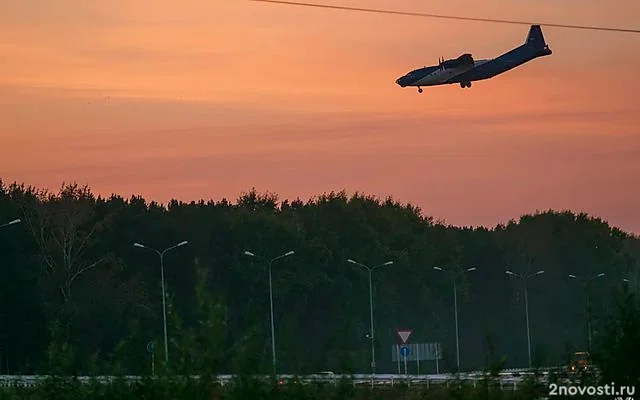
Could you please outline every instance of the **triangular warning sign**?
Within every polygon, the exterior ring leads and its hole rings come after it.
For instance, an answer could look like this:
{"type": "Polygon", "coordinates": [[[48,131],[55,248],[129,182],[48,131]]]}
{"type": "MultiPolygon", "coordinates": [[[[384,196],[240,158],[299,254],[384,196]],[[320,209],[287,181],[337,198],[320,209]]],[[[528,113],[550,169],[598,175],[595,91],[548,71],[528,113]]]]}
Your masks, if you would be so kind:
{"type": "Polygon", "coordinates": [[[407,330],[398,330],[397,333],[399,336],[403,344],[405,344],[407,341],[412,332],[413,331],[407,330]]]}

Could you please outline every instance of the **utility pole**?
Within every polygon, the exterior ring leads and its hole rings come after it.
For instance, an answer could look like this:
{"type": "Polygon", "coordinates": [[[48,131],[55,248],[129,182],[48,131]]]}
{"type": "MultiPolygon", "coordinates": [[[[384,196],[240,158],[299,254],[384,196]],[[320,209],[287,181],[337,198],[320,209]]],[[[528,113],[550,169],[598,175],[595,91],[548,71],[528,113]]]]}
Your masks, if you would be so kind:
{"type": "Polygon", "coordinates": [[[393,261],[389,261],[382,264],[371,267],[353,260],[354,259],[348,259],[347,262],[360,266],[364,268],[368,271],[369,277],[369,293],[370,315],[370,333],[369,338],[371,342],[371,384],[373,387],[373,379],[375,375],[376,362],[375,359],[375,351],[373,313],[372,286],[372,272],[376,269],[385,266],[393,264],[393,261]]]}
{"type": "Polygon", "coordinates": [[[586,293],[587,319],[588,350],[591,351],[592,347],[592,313],[591,296],[590,292],[591,288],[591,283],[594,279],[604,277],[606,273],[600,273],[584,279],[572,274],[569,275],[569,278],[575,279],[579,281],[584,286],[586,293]]]}
{"type": "Polygon", "coordinates": [[[529,369],[532,365],[531,346],[531,342],[530,325],[529,318],[528,295],[527,281],[530,278],[544,273],[543,269],[537,272],[529,275],[520,275],[508,270],[505,273],[516,277],[522,280],[524,284],[525,302],[525,307],[526,323],[527,333],[528,353],[528,357],[529,369]]]}
{"type": "Polygon", "coordinates": [[[161,281],[162,296],[163,312],[163,325],[164,337],[165,357],[165,361],[168,368],[169,362],[168,340],[167,327],[166,304],[165,284],[164,273],[164,255],[169,251],[184,245],[188,244],[188,241],[183,241],[175,245],[167,248],[161,251],[155,249],[139,243],[134,243],[134,247],[142,248],[147,249],[153,251],[158,254],[160,259],[161,281]]]}
{"type": "Polygon", "coordinates": [[[272,371],[275,378],[276,374],[276,357],[275,336],[274,321],[273,300],[272,277],[272,266],[273,262],[279,259],[295,254],[295,251],[290,251],[277,257],[271,259],[267,259],[263,257],[255,255],[255,254],[249,251],[245,251],[244,254],[248,256],[257,258],[267,262],[268,270],[269,293],[270,305],[270,315],[271,335],[272,357],[272,371]]]}
{"type": "MultiPolygon", "coordinates": [[[[452,283],[453,281],[454,304],[455,327],[456,337],[456,354],[457,368],[456,372],[460,372],[460,360],[459,337],[458,319],[457,298],[457,285],[456,276],[452,273],[451,273],[452,283]]],[[[438,267],[434,267],[435,270],[446,272],[450,272],[451,271],[438,267]]],[[[478,268],[474,267],[470,267],[465,270],[467,272],[475,271],[478,268]]]]}

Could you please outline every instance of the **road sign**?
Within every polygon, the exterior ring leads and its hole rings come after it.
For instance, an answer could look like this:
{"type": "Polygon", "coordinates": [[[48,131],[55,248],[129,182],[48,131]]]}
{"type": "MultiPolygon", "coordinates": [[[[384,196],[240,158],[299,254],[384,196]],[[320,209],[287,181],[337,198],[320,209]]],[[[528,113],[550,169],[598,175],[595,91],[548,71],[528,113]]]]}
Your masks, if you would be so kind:
{"type": "Polygon", "coordinates": [[[406,346],[402,346],[401,348],[400,346],[400,355],[406,358],[410,353],[410,348],[406,346]]]}
{"type": "Polygon", "coordinates": [[[154,352],[153,351],[154,346],[153,341],[152,343],[151,341],[147,343],[147,351],[150,353],[154,352]]]}
{"type": "Polygon", "coordinates": [[[412,332],[411,330],[398,330],[397,333],[399,336],[403,344],[407,343],[407,341],[412,332]]]}
{"type": "Polygon", "coordinates": [[[392,362],[401,361],[405,358],[401,355],[400,350],[403,347],[409,347],[409,352],[407,358],[408,361],[426,361],[443,360],[443,353],[441,343],[408,343],[406,344],[395,344],[391,346],[392,362]]]}

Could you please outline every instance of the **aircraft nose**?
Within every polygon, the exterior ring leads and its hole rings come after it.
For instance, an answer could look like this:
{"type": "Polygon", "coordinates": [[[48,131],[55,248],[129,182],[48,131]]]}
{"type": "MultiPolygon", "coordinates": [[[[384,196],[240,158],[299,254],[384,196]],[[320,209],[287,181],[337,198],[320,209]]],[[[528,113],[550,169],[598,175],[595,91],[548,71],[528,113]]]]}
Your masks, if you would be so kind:
{"type": "Polygon", "coordinates": [[[405,86],[406,76],[403,76],[399,78],[394,82],[397,84],[402,87],[404,87],[405,86]]]}

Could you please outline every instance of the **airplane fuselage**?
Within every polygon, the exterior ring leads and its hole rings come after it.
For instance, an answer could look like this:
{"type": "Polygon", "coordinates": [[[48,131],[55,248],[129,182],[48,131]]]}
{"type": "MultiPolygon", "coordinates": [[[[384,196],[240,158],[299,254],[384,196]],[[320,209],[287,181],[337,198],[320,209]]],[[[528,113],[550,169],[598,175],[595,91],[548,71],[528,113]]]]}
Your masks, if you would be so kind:
{"type": "Polygon", "coordinates": [[[432,86],[452,83],[454,82],[449,82],[454,78],[467,72],[478,66],[492,60],[475,60],[473,66],[465,66],[446,69],[435,67],[427,67],[413,71],[411,72],[416,74],[417,79],[410,84],[405,86],[432,86]],[[435,68],[435,69],[427,70],[430,68],[435,68]]]}
{"type": "Polygon", "coordinates": [[[421,68],[412,71],[396,80],[397,84],[402,87],[418,87],[418,91],[422,92],[421,86],[433,86],[458,83],[463,87],[471,87],[471,82],[488,79],[505,72],[536,58],[552,54],[552,52],[546,44],[539,25],[532,25],[525,43],[493,59],[473,60],[470,54],[465,54],[454,60],[443,61],[438,65],[421,68]]]}

